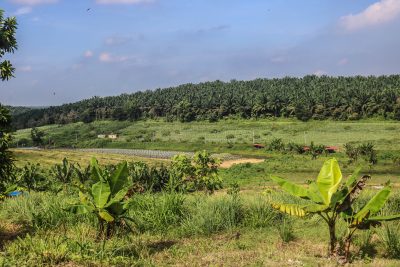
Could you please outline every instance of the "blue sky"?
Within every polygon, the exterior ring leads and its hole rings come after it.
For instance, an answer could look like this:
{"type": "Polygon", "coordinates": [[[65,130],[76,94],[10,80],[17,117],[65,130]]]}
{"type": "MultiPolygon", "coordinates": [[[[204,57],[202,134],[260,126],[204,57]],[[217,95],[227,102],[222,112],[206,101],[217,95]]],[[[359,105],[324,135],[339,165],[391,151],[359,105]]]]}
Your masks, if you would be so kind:
{"type": "Polygon", "coordinates": [[[19,24],[17,36],[19,47],[15,54],[7,56],[17,69],[14,79],[1,83],[0,102],[13,105],[52,105],[76,101],[96,95],[104,96],[172,86],[190,82],[194,83],[216,80],[267,78],[313,74],[338,76],[396,74],[400,72],[400,0],[186,0],[1,0],[0,8],[5,10],[6,16],[16,16],[19,24]]]}

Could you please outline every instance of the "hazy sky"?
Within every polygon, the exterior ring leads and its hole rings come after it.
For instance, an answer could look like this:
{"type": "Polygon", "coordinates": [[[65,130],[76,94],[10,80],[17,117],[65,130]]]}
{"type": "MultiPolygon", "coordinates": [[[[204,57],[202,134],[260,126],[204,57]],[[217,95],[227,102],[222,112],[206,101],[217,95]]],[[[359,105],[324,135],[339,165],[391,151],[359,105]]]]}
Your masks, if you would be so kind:
{"type": "Polygon", "coordinates": [[[0,102],[13,105],[52,105],[75,101],[96,95],[103,96],[176,85],[190,82],[195,83],[214,80],[247,79],[262,77],[303,76],[308,74],[347,75],[375,75],[400,73],[400,0],[196,0],[0,0],[0,8],[5,10],[7,16],[16,16],[19,24],[17,38],[20,47],[14,55],[7,56],[17,69],[14,79],[7,82],[0,82],[0,102]]]}

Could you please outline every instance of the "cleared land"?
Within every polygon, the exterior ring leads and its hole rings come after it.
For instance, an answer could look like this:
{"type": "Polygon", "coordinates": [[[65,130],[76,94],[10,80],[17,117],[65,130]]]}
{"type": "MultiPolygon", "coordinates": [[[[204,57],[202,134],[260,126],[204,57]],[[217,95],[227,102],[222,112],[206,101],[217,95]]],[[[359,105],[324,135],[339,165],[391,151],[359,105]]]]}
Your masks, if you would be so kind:
{"type": "MultiPolygon", "coordinates": [[[[87,124],[79,123],[64,125],[51,125],[38,128],[47,134],[44,141],[48,143],[50,139],[58,147],[103,148],[101,147],[114,148],[148,149],[176,151],[193,151],[205,149],[215,153],[228,153],[244,155],[265,155],[265,151],[256,150],[251,147],[252,142],[265,144],[276,138],[282,138],[284,142],[293,142],[301,144],[310,144],[311,141],[320,144],[342,147],[345,143],[352,142],[356,143],[365,142],[372,142],[378,150],[391,151],[400,151],[400,123],[388,121],[358,121],[354,122],[320,121],[301,122],[290,120],[225,120],[214,123],[200,122],[183,123],[149,120],[147,121],[128,122],[110,121],[99,121],[87,124]],[[119,134],[119,138],[115,140],[97,139],[98,134],[109,134],[112,133],[119,134]]],[[[30,129],[16,131],[14,145],[21,145],[21,139],[25,142],[30,140],[30,129]]]]}
{"type": "MultiPolygon", "coordinates": [[[[135,122],[99,121],[88,124],[79,123],[64,125],[51,125],[38,128],[46,133],[45,140],[51,140],[55,142],[55,146],[62,146],[85,148],[84,152],[73,152],[67,151],[59,152],[26,152],[18,151],[17,160],[49,163],[53,164],[61,161],[64,156],[85,164],[93,156],[99,157],[100,161],[114,163],[119,160],[143,160],[149,162],[157,162],[157,160],[142,158],[170,158],[178,151],[191,152],[205,149],[228,161],[235,160],[239,157],[252,159],[252,163],[239,162],[243,164],[224,163],[223,167],[230,167],[220,172],[227,185],[236,182],[243,187],[259,189],[272,184],[268,175],[278,175],[292,180],[301,183],[314,179],[323,161],[333,156],[339,160],[345,175],[351,174],[358,164],[364,165],[363,172],[373,176],[371,183],[380,184],[390,179],[393,183],[398,183],[400,179],[400,167],[394,163],[393,159],[400,156],[400,123],[389,121],[361,121],[353,122],[319,121],[302,122],[289,120],[225,120],[214,123],[202,122],[183,123],[148,120],[135,122]],[[291,153],[278,153],[269,151],[265,149],[256,149],[252,146],[253,142],[267,145],[273,138],[281,138],[285,143],[292,142],[303,144],[309,144],[312,140],[317,144],[339,146],[342,152],[331,155],[323,155],[316,160],[311,160],[310,155],[298,155],[291,153]],[[356,144],[371,142],[378,151],[378,165],[370,166],[363,160],[356,164],[348,164],[348,159],[343,152],[343,144],[350,142],[356,144]],[[120,137],[116,140],[97,139],[98,134],[118,133],[120,137]],[[106,154],[98,152],[112,152],[117,153],[106,154]]],[[[15,132],[15,143],[20,142],[30,138],[30,129],[26,129],[15,132]]]]}

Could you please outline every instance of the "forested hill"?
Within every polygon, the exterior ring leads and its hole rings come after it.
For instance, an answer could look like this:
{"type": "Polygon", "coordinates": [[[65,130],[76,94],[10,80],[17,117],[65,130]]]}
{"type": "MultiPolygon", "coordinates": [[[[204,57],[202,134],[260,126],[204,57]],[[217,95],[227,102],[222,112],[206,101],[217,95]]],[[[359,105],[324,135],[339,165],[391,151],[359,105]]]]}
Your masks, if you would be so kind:
{"type": "Polygon", "coordinates": [[[33,109],[40,109],[40,107],[32,107],[16,106],[6,106],[6,108],[10,110],[10,114],[13,116],[17,116],[17,115],[31,111],[33,109]]]}
{"type": "Polygon", "coordinates": [[[245,118],[280,117],[296,117],[301,120],[318,119],[354,120],[376,116],[400,120],[400,74],[391,76],[347,77],[307,76],[303,78],[259,79],[248,81],[238,81],[224,82],[218,81],[195,84],[186,84],[175,87],[102,98],[98,97],[60,106],[29,110],[14,116],[14,127],[19,128],[24,128],[49,124],[62,124],[80,121],[89,122],[96,120],[112,119],[119,120],[137,120],[143,118],[150,118],[163,117],[167,120],[178,120],[185,122],[196,120],[207,120],[214,121],[227,116],[235,116],[245,118]]]}

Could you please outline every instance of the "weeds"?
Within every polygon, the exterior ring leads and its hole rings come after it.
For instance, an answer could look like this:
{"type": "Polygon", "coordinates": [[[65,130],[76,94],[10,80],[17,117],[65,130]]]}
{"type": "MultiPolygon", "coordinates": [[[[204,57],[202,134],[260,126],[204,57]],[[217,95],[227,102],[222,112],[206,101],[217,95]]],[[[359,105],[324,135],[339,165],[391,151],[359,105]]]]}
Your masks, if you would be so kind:
{"type": "Polygon", "coordinates": [[[398,224],[391,224],[389,223],[384,225],[382,229],[378,232],[381,239],[383,243],[385,249],[385,253],[386,257],[399,259],[400,257],[400,225],[398,224]]]}

